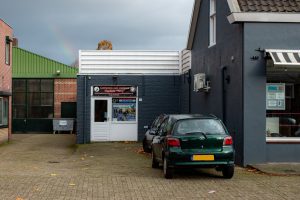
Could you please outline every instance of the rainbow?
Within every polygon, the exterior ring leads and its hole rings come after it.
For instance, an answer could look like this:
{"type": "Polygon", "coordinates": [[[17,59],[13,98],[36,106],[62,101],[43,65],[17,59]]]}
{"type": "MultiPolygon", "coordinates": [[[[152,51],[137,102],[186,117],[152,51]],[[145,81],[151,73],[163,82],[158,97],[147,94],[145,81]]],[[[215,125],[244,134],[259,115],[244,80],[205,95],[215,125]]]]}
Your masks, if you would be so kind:
{"type": "Polygon", "coordinates": [[[60,49],[62,50],[63,54],[67,59],[66,60],[76,61],[78,53],[74,46],[73,45],[70,41],[68,37],[63,33],[59,26],[55,25],[56,24],[52,24],[49,26],[49,30],[57,40],[58,41],[60,45],[60,49]]]}

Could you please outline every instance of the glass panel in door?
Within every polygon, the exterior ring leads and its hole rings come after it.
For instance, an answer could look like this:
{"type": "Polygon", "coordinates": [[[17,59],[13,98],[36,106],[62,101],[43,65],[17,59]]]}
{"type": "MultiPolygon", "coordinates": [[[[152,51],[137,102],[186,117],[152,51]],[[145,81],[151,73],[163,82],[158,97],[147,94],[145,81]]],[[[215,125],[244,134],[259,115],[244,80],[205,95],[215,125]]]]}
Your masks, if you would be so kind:
{"type": "Polygon", "coordinates": [[[95,100],[94,113],[94,121],[97,122],[106,122],[108,121],[108,117],[107,113],[108,111],[107,100],[95,100]]]}

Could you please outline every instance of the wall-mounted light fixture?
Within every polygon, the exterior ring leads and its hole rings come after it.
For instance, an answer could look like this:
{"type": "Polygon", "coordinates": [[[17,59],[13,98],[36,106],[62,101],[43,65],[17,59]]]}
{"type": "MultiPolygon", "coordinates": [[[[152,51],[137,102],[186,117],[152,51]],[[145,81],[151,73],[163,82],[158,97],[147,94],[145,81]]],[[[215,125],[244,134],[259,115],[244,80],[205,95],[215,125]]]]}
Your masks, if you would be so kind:
{"type": "Polygon", "coordinates": [[[117,75],[113,75],[112,77],[113,85],[117,85],[118,83],[118,76],[117,75]]]}
{"type": "Polygon", "coordinates": [[[254,60],[258,60],[259,58],[259,56],[253,56],[249,59],[254,60]]]}
{"type": "Polygon", "coordinates": [[[61,70],[56,70],[56,75],[59,76],[61,72],[59,71],[61,70]]]}

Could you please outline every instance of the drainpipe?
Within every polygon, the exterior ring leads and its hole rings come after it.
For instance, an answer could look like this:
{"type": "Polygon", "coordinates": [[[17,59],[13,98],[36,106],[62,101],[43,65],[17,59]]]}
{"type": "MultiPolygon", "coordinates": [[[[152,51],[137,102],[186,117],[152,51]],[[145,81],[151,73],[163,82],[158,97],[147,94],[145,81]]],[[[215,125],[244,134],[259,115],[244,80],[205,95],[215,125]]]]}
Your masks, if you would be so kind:
{"type": "Polygon", "coordinates": [[[86,90],[87,84],[87,78],[88,77],[84,76],[84,107],[83,105],[84,110],[83,111],[84,117],[83,124],[84,122],[83,127],[83,143],[86,144],[86,133],[85,135],[86,127],[86,103],[87,89],[86,90]]]}
{"type": "Polygon", "coordinates": [[[227,72],[228,68],[227,66],[223,66],[222,69],[222,119],[225,125],[226,125],[227,118],[226,120],[227,112],[227,106],[226,108],[227,103],[227,99],[226,96],[227,98],[226,83],[227,85],[230,81],[230,77],[227,72]]]}
{"type": "Polygon", "coordinates": [[[191,68],[188,73],[188,77],[189,91],[188,98],[189,98],[188,102],[189,101],[188,103],[189,109],[189,114],[191,114],[191,68]]]}

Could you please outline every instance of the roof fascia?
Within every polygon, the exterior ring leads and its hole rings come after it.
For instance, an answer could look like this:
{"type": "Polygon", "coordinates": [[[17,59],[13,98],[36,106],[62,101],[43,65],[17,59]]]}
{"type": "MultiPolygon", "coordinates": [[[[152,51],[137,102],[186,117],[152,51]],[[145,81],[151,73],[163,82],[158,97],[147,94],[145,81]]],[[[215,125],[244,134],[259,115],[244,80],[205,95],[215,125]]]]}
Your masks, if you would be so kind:
{"type": "Polygon", "coordinates": [[[232,13],[227,17],[228,21],[232,24],[242,22],[252,22],[281,23],[300,23],[300,14],[296,13],[269,13],[263,12],[265,13],[259,12],[238,12],[236,13],[232,13]]]}
{"type": "Polygon", "coordinates": [[[1,21],[13,30],[13,28],[6,22],[2,19],[0,17],[0,21],[1,21]]]}
{"type": "Polygon", "coordinates": [[[227,0],[227,2],[229,6],[231,13],[241,12],[241,10],[239,4],[237,0],[227,0]]]}
{"type": "Polygon", "coordinates": [[[194,2],[194,6],[191,19],[189,32],[187,44],[187,48],[185,49],[190,50],[191,50],[193,46],[193,43],[194,39],[197,26],[198,17],[200,10],[201,0],[195,0],[194,2]]]}

